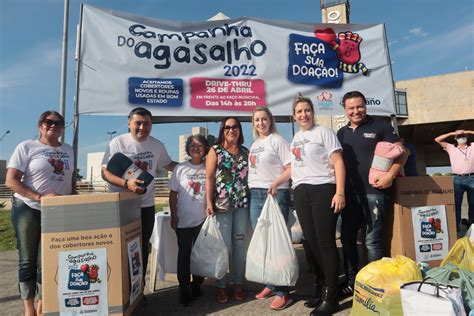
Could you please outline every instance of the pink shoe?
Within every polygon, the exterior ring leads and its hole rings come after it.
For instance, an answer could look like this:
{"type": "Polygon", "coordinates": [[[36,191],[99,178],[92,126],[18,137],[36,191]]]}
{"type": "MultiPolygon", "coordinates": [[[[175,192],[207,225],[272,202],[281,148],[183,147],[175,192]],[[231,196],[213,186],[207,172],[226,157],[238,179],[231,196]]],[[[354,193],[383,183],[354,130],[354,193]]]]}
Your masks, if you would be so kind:
{"type": "Polygon", "coordinates": [[[255,298],[260,300],[268,298],[275,295],[276,293],[269,289],[270,288],[265,287],[262,291],[255,296],[255,298]]]}
{"type": "Polygon", "coordinates": [[[286,295],[282,296],[277,296],[273,301],[270,306],[271,309],[276,310],[283,310],[293,302],[290,296],[289,295],[286,295]]]}

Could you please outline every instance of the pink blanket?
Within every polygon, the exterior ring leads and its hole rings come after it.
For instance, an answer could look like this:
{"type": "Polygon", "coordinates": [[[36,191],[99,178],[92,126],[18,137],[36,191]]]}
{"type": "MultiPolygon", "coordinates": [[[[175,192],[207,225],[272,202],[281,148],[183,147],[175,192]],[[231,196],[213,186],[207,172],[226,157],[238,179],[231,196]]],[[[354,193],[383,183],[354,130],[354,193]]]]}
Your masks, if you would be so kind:
{"type": "Polygon", "coordinates": [[[389,142],[382,141],[377,143],[371,167],[369,173],[369,182],[372,186],[375,182],[375,179],[389,170],[393,163],[394,159],[398,158],[403,152],[403,148],[397,145],[393,144],[389,142]]]}

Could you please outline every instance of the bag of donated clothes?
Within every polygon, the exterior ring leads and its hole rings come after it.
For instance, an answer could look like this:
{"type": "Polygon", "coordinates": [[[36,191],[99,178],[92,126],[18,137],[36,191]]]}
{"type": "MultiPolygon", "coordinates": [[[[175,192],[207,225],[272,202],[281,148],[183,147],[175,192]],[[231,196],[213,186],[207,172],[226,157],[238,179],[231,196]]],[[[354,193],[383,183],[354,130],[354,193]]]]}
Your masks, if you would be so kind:
{"type": "Polygon", "coordinates": [[[394,159],[398,158],[403,152],[403,148],[397,145],[393,144],[389,142],[382,141],[377,143],[375,150],[373,159],[371,167],[369,171],[369,182],[372,186],[375,182],[375,178],[385,173],[389,170],[393,163],[394,159]]]}
{"type": "Polygon", "coordinates": [[[400,285],[413,281],[422,280],[422,276],[421,271],[413,260],[399,255],[394,258],[384,258],[370,263],[360,270],[356,277],[354,289],[353,305],[351,312],[351,316],[378,315],[386,315],[391,316],[398,315],[403,316],[400,293],[400,285]]]}
{"type": "Polygon", "coordinates": [[[229,254],[226,246],[218,227],[215,216],[208,216],[203,224],[193,247],[191,254],[190,272],[194,275],[219,279],[223,278],[229,270],[229,254]]]}
{"type": "Polygon", "coordinates": [[[295,285],[299,274],[299,268],[296,254],[293,247],[291,238],[283,216],[277,202],[273,196],[269,194],[263,207],[251,240],[248,248],[246,264],[246,272],[245,276],[247,280],[265,284],[270,284],[280,286],[291,286],[295,285]]]}
{"type": "Polygon", "coordinates": [[[107,165],[107,170],[116,176],[126,180],[131,179],[138,179],[144,182],[139,186],[143,187],[147,187],[154,179],[152,175],[145,170],[142,169],[129,158],[121,153],[115,153],[110,159],[107,165]]]}

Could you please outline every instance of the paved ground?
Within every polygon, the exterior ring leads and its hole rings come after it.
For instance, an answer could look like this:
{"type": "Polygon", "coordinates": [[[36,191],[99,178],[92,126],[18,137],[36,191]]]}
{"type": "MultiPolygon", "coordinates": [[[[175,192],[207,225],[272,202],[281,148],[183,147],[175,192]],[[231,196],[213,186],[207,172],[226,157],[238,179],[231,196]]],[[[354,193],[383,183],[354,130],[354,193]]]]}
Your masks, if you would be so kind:
{"type": "MultiPolygon", "coordinates": [[[[262,288],[258,284],[251,282],[245,282],[244,287],[248,292],[248,298],[242,302],[232,300],[227,304],[218,304],[215,300],[216,288],[213,280],[206,280],[203,289],[203,296],[186,308],[178,304],[178,284],[174,275],[166,275],[166,282],[157,281],[157,290],[151,294],[146,286],[147,303],[141,306],[138,315],[278,315],[309,315],[310,309],[304,307],[304,301],[312,296],[314,278],[310,272],[305,258],[303,249],[301,245],[295,245],[300,265],[300,276],[298,282],[291,292],[295,303],[283,311],[273,311],[269,308],[272,298],[265,300],[257,300],[252,297],[262,288]]],[[[1,315],[22,315],[22,303],[18,294],[17,285],[17,251],[0,253],[0,294],[1,315]]],[[[340,310],[336,315],[350,315],[351,300],[347,299],[341,303],[340,310]]]]}

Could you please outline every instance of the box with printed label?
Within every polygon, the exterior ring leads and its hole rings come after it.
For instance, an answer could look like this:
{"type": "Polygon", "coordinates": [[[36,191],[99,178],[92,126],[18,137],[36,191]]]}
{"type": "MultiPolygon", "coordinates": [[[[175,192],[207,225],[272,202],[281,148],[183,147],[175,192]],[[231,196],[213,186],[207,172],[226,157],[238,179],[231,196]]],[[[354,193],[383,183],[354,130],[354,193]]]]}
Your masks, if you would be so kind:
{"type": "Polygon", "coordinates": [[[403,255],[417,261],[428,263],[430,267],[438,266],[455,242],[457,238],[454,199],[453,178],[448,176],[433,177],[425,176],[417,177],[404,177],[396,179],[392,187],[392,200],[393,210],[387,211],[384,227],[384,238],[385,256],[403,255]]]}
{"type": "Polygon", "coordinates": [[[76,314],[111,315],[130,315],[138,305],[143,296],[142,275],[140,197],[133,193],[113,193],[49,197],[42,198],[41,222],[42,228],[42,285],[43,315],[76,314]]]}

